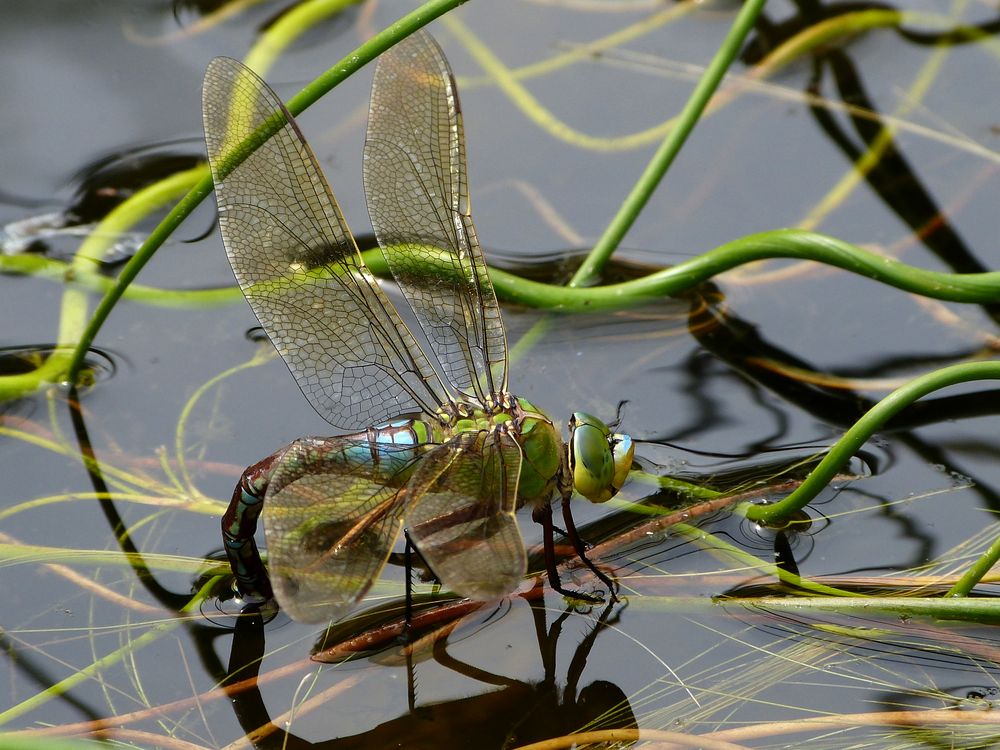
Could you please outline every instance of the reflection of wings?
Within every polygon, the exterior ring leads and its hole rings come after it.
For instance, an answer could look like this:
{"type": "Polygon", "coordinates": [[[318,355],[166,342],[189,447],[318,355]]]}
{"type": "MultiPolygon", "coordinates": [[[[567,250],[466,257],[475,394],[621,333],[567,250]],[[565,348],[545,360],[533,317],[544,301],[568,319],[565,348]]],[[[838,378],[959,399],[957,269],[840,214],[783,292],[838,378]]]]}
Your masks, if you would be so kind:
{"type": "Polygon", "coordinates": [[[488,599],[509,593],[525,575],[527,563],[524,545],[515,518],[517,487],[522,458],[520,447],[506,432],[463,432],[426,455],[417,468],[408,485],[412,506],[406,515],[407,531],[423,557],[444,586],[458,594],[478,599],[488,599]]]}
{"type": "Polygon", "coordinates": [[[433,413],[442,400],[443,389],[427,360],[363,262],[335,200],[300,132],[274,92],[239,61],[218,57],[209,66],[204,80],[203,100],[206,141],[216,187],[222,236],[238,282],[257,316],[312,406],[329,422],[344,429],[360,429],[406,412],[433,413]],[[247,157],[235,167],[231,165],[245,153],[247,157]]]}
{"type": "Polygon", "coordinates": [[[412,460],[415,449],[342,437],[301,439],[291,444],[274,469],[268,485],[264,523],[269,556],[268,565],[272,586],[281,607],[293,618],[304,623],[338,619],[363,597],[383,568],[397,536],[407,504],[406,495],[392,478],[412,460]],[[378,454],[378,465],[370,463],[373,452],[378,454]],[[367,460],[350,455],[355,452],[367,460]]]}
{"type": "Polygon", "coordinates": [[[364,164],[365,187],[371,220],[393,274],[409,302],[446,377],[460,391],[482,398],[506,388],[506,341],[501,315],[471,220],[466,179],[465,147],[461,113],[453,75],[436,41],[420,30],[380,56],[373,85],[364,164]]]}

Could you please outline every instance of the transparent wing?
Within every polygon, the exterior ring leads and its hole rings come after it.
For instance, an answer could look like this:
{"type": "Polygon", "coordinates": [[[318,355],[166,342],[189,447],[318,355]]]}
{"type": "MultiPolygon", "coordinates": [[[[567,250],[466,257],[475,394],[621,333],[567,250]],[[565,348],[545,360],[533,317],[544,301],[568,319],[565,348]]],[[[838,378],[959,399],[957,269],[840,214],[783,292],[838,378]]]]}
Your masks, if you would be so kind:
{"type": "Polygon", "coordinates": [[[278,462],[269,481],[264,518],[268,555],[268,569],[276,599],[289,616],[301,622],[329,621],[341,617],[363,597],[383,569],[399,531],[408,500],[396,478],[414,459],[414,449],[370,442],[364,438],[304,438],[292,444],[278,462]]]}
{"type": "Polygon", "coordinates": [[[465,432],[427,454],[410,480],[408,491],[412,496],[406,516],[406,528],[421,554],[445,587],[461,595],[479,599],[495,598],[511,592],[525,576],[527,564],[525,548],[515,517],[517,489],[522,457],[518,444],[507,433],[465,432]]]}
{"type": "Polygon", "coordinates": [[[425,356],[363,262],[339,208],[307,144],[281,101],[261,79],[236,60],[216,57],[207,68],[203,90],[203,110],[208,152],[215,182],[222,236],[237,280],[262,325],[315,410],[336,427],[356,430],[417,409],[432,414],[445,394],[425,356]],[[243,154],[249,154],[236,167],[232,166],[243,154]]]}
{"type": "Polygon", "coordinates": [[[394,276],[406,296],[446,377],[457,390],[480,398],[506,388],[506,342],[502,318],[471,219],[467,189],[465,149],[461,112],[453,75],[437,43],[425,32],[417,32],[379,57],[373,85],[364,163],[364,179],[370,218],[394,276]]]}

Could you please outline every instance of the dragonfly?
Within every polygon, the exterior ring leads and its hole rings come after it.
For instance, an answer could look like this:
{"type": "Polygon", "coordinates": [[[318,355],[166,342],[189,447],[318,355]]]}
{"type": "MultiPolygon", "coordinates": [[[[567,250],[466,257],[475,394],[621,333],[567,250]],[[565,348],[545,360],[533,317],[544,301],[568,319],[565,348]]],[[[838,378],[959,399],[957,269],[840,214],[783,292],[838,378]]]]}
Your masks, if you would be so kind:
{"type": "MultiPolygon", "coordinates": [[[[367,265],[309,146],[281,100],[263,80],[235,59],[215,58],[207,69],[203,90],[204,125],[223,241],[237,281],[257,318],[312,407],[346,435],[300,438],[244,471],[222,521],[223,540],[239,596],[249,607],[274,602],[298,622],[339,620],[365,596],[386,565],[402,529],[441,585],[459,595],[487,601],[513,592],[526,575],[527,555],[515,516],[518,509],[529,506],[541,524],[549,578],[558,592],[588,597],[562,588],[554,562],[552,499],[560,494],[569,536],[584,561],[586,551],[573,525],[568,502],[574,491],[599,503],[619,492],[633,463],[633,441],[595,417],[579,411],[570,418],[568,442],[541,409],[508,391],[506,330],[470,214],[462,114],[453,74],[436,40],[421,30],[380,56],[374,76],[362,169],[367,205],[379,245],[422,339],[418,341],[367,265]],[[265,566],[254,538],[264,506],[265,566]]],[[[587,561],[610,588],[609,578],[587,561]]]]}

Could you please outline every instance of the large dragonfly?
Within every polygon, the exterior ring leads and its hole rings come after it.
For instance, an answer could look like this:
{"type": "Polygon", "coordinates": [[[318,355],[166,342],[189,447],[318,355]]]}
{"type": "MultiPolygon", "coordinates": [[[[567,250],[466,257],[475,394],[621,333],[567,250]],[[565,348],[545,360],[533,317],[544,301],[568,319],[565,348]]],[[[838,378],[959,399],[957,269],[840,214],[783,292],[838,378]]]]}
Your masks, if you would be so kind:
{"type": "Polygon", "coordinates": [[[531,504],[543,526],[550,581],[563,592],[554,565],[551,498],[560,493],[571,537],[583,556],[568,510],[573,489],[599,503],[619,491],[632,464],[633,442],[590,415],[576,413],[570,421],[568,445],[542,410],[508,392],[505,327],[469,212],[462,117],[454,77],[440,48],[428,34],[419,31],[380,56],[374,78],[364,159],[364,183],[371,220],[390,269],[419,326],[425,346],[420,346],[365,264],[334,197],[298,127],[274,91],[238,61],[217,57],[206,70],[203,93],[205,131],[225,247],[242,291],[309,402],[329,423],[354,434],[299,439],[245,470],[222,522],[225,547],[242,599],[256,606],[273,599],[295,620],[315,622],[340,618],[365,595],[389,558],[401,527],[442,585],[460,595],[486,600],[512,592],[526,574],[526,554],[515,516],[517,508],[531,504]],[[265,501],[264,523],[269,563],[265,570],[253,536],[265,501]]]}

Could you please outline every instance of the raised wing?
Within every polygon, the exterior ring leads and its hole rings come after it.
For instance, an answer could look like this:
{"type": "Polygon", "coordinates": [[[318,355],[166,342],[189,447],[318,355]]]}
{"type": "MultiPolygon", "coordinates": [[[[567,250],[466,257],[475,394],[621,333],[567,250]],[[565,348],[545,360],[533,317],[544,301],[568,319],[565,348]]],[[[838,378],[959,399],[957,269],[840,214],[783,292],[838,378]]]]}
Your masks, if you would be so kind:
{"type": "Polygon", "coordinates": [[[397,446],[343,437],[297,439],[282,456],[269,480],[264,521],[271,584],[278,602],[290,617],[302,622],[333,621],[342,616],[365,595],[384,567],[400,529],[408,498],[397,478],[414,459],[414,448],[397,446]],[[378,463],[371,460],[377,453],[378,463]]]}
{"type": "Polygon", "coordinates": [[[445,396],[442,385],[417,344],[363,262],[341,212],[307,144],[279,98],[260,78],[236,60],[216,57],[207,68],[202,94],[207,147],[215,184],[222,235],[236,277],[256,315],[312,406],[333,425],[346,429],[359,429],[407,412],[433,413],[445,396]]]}
{"type": "Polygon", "coordinates": [[[395,279],[404,292],[446,377],[457,390],[484,399],[506,388],[506,338],[501,315],[471,219],[468,196],[462,116],[453,75],[436,41],[420,30],[380,56],[372,88],[370,114],[364,158],[364,181],[371,221],[395,279]]]}
{"type": "Polygon", "coordinates": [[[507,433],[483,432],[461,433],[425,455],[406,488],[412,496],[406,516],[406,530],[428,564],[445,587],[461,595],[478,599],[494,598],[511,592],[525,575],[527,563],[525,548],[515,517],[517,489],[522,457],[519,445],[507,433]]]}

